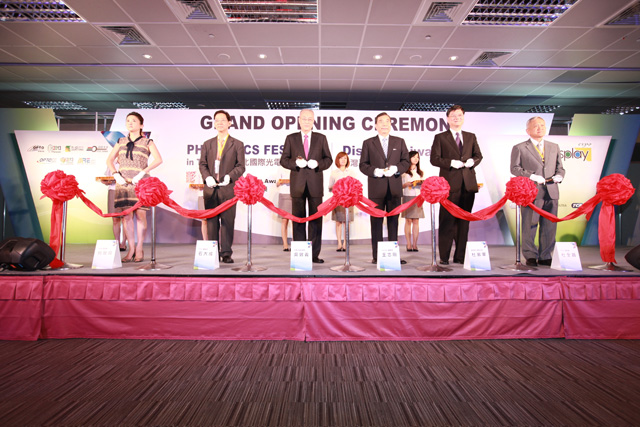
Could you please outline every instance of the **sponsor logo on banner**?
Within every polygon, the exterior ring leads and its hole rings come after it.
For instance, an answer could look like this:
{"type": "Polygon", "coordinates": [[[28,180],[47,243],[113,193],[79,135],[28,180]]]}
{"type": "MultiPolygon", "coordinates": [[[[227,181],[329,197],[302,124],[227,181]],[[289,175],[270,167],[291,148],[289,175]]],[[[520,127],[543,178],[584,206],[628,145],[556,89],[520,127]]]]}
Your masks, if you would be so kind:
{"type": "Polygon", "coordinates": [[[60,146],[48,145],[48,152],[53,153],[61,153],[62,151],[62,147],[60,146]]]}
{"type": "Polygon", "coordinates": [[[560,155],[563,160],[577,160],[591,162],[592,160],[592,149],[589,147],[575,147],[568,150],[561,150],[560,155]]]}
{"type": "Polygon", "coordinates": [[[65,146],[65,152],[81,152],[85,151],[85,147],[83,146],[65,146]]]}
{"type": "Polygon", "coordinates": [[[56,163],[56,158],[52,158],[50,157],[48,158],[41,158],[37,160],[37,163],[40,164],[51,164],[56,163]]]}
{"type": "MultiPolygon", "coordinates": [[[[105,152],[109,151],[109,148],[111,147],[105,146],[91,146],[86,148],[86,151],[91,152],[105,152]]],[[[84,151],[84,148],[81,150],[79,151],[84,151]]]]}
{"type": "Polygon", "coordinates": [[[85,157],[79,157],[77,163],[79,165],[94,165],[96,164],[96,160],[91,158],[85,157]]]}
{"type": "Polygon", "coordinates": [[[582,206],[584,204],[582,203],[572,203],[571,206],[573,209],[576,209],[582,206]]]}
{"type": "Polygon", "coordinates": [[[72,157],[61,157],[59,160],[60,164],[66,165],[70,165],[74,164],[74,158],[72,157]]]}
{"type": "Polygon", "coordinates": [[[45,151],[45,147],[42,145],[33,145],[26,151],[31,152],[43,152],[45,151]]]}

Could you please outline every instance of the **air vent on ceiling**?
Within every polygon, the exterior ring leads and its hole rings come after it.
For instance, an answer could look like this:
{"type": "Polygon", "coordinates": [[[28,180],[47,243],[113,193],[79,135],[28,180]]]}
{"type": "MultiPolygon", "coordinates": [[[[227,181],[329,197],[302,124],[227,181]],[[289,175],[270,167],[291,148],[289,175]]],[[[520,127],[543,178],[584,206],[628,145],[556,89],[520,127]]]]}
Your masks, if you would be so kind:
{"type": "Polygon", "coordinates": [[[27,105],[34,108],[42,109],[65,110],[74,110],[72,111],[81,110],[87,110],[87,108],[81,105],[74,102],[66,101],[22,101],[27,105]]]}
{"type": "Polygon", "coordinates": [[[560,105],[538,105],[526,110],[526,113],[550,113],[559,108],[560,108],[560,105]]]}
{"type": "Polygon", "coordinates": [[[148,102],[132,102],[137,108],[144,109],[190,109],[187,105],[181,102],[171,102],[153,101],[148,102]]]}
{"type": "Polygon", "coordinates": [[[636,26],[640,25],[640,1],[635,3],[635,4],[628,8],[606,23],[605,25],[627,25],[636,26]]]}
{"type": "Polygon", "coordinates": [[[453,17],[457,11],[458,7],[463,3],[459,2],[435,2],[432,3],[423,19],[423,22],[438,23],[446,23],[453,22],[453,17]]]}
{"type": "Polygon", "coordinates": [[[207,0],[175,0],[175,5],[179,12],[179,14],[187,20],[215,20],[216,17],[210,5],[207,0]]]}
{"type": "Polygon", "coordinates": [[[441,112],[445,112],[455,104],[451,103],[445,103],[423,102],[406,102],[400,107],[400,111],[418,111],[441,112]]]}
{"type": "Polygon", "coordinates": [[[15,0],[11,1],[3,0],[0,3],[0,22],[9,22],[13,21],[28,22],[86,22],[62,1],[53,0],[47,1],[33,1],[15,0]]]}
{"type": "Polygon", "coordinates": [[[274,1],[256,0],[219,0],[221,6],[226,15],[229,22],[237,23],[240,22],[269,22],[318,23],[318,0],[278,0],[274,1]]]}
{"type": "Polygon", "coordinates": [[[548,26],[579,0],[479,0],[462,23],[468,25],[496,25],[519,26],[548,26]]]}
{"type": "Polygon", "coordinates": [[[304,109],[320,109],[320,103],[316,102],[287,101],[267,100],[266,103],[268,109],[276,110],[293,109],[299,110],[304,109]]]}
{"type": "Polygon", "coordinates": [[[512,52],[484,52],[478,56],[472,64],[474,66],[497,66],[497,65],[494,59],[503,56],[508,55],[512,52]]]}
{"type": "Polygon", "coordinates": [[[116,35],[116,43],[122,46],[148,45],[150,44],[140,33],[135,27],[127,26],[103,26],[102,28],[108,32],[112,39],[115,38],[111,35],[116,35]]]}

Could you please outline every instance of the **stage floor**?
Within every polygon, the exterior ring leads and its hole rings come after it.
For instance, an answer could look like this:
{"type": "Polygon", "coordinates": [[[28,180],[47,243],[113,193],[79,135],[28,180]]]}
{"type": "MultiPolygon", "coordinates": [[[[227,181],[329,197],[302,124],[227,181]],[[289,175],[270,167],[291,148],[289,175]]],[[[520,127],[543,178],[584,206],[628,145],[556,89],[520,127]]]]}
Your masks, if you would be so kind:
{"type": "Polygon", "coordinates": [[[515,264],[515,246],[490,246],[489,250],[492,270],[486,271],[473,271],[464,269],[462,265],[451,263],[447,266],[452,271],[446,272],[426,272],[418,270],[417,267],[431,264],[431,249],[427,246],[420,246],[420,252],[406,252],[403,246],[400,252],[401,258],[407,261],[400,271],[378,271],[375,264],[371,263],[371,245],[351,245],[350,252],[351,265],[363,267],[365,271],[348,273],[331,271],[331,267],[343,265],[345,260],[345,253],[335,251],[335,246],[331,244],[324,245],[320,256],[325,260],[325,264],[313,264],[313,271],[290,271],[290,252],[283,252],[281,245],[252,245],[252,265],[267,267],[265,271],[244,273],[233,271],[232,268],[244,265],[247,260],[247,245],[234,245],[233,264],[220,264],[220,268],[215,270],[198,270],[193,268],[195,253],[195,244],[158,244],[156,250],[156,262],[172,266],[165,270],[143,271],[137,269],[149,263],[151,255],[151,245],[145,244],[145,260],[141,263],[126,263],[120,268],[103,270],[91,268],[95,245],[66,245],[66,259],[67,263],[82,264],[83,268],[61,271],[46,270],[31,272],[17,272],[5,271],[1,274],[56,275],[176,276],[206,277],[210,276],[231,277],[229,276],[290,277],[416,277],[434,278],[512,276],[525,277],[537,276],[544,277],[557,276],[580,277],[640,277],[640,272],[627,263],[624,256],[632,247],[617,247],[616,252],[617,265],[631,272],[616,272],[590,269],[589,266],[603,265],[598,247],[580,247],[579,251],[583,271],[558,270],[539,265],[536,270],[528,272],[519,272],[501,268],[515,264]]]}

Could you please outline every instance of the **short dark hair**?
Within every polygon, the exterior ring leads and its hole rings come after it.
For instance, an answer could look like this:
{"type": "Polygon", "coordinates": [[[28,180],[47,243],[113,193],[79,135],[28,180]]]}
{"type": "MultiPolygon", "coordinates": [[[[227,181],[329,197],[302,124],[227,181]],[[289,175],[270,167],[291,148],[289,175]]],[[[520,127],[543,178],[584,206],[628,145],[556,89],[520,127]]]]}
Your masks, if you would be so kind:
{"type": "Polygon", "coordinates": [[[375,123],[377,123],[378,118],[382,116],[386,116],[390,118],[389,114],[385,113],[387,112],[381,112],[383,113],[379,113],[375,118],[375,123]]]}
{"type": "Polygon", "coordinates": [[[348,154],[345,152],[342,151],[338,153],[335,158],[335,166],[339,168],[340,166],[338,161],[343,157],[347,157],[347,162],[345,166],[345,167],[349,167],[350,165],[350,160],[348,154]]]}
{"type": "Polygon", "coordinates": [[[461,110],[464,116],[465,111],[463,107],[459,105],[453,105],[447,110],[446,114],[447,118],[450,114],[452,112],[456,110],[461,110]]]}
{"type": "Polygon", "coordinates": [[[141,114],[137,112],[129,112],[131,113],[127,114],[127,117],[132,116],[134,116],[139,119],[139,120],[142,126],[144,124],[144,120],[141,114]]]}
{"type": "Polygon", "coordinates": [[[231,122],[231,117],[229,113],[227,111],[223,110],[219,110],[214,113],[213,117],[215,120],[215,117],[219,114],[224,114],[229,122],[231,122]]]}

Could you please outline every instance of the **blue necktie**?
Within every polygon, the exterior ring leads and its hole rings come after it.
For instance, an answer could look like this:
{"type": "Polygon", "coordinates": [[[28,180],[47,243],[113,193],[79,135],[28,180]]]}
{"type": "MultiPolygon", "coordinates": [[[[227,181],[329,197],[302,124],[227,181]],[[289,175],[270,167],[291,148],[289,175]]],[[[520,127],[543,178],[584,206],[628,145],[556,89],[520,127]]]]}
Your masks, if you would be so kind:
{"type": "Polygon", "coordinates": [[[385,155],[387,158],[388,148],[387,138],[382,138],[382,143],[383,151],[385,155]]]}

